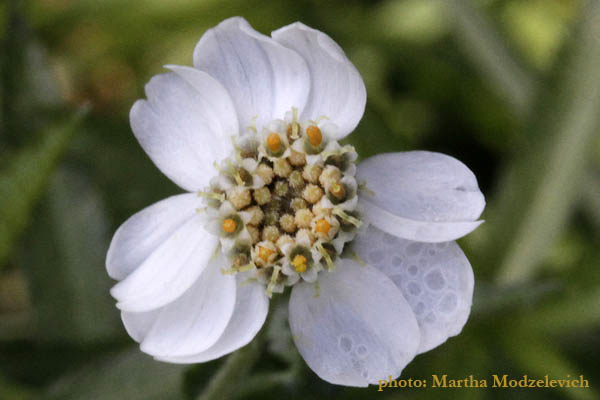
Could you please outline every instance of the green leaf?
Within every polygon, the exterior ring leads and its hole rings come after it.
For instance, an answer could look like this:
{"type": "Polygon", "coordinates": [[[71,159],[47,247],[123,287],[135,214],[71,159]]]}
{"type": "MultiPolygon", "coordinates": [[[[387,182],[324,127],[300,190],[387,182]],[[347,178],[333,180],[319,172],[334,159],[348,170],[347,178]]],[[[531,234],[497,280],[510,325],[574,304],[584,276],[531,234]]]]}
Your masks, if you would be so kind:
{"type": "Polygon", "coordinates": [[[101,197],[86,175],[70,167],[66,166],[61,168],[52,176],[49,191],[28,237],[25,261],[30,277],[30,284],[40,339],[47,341],[56,340],[83,343],[113,338],[123,331],[120,323],[119,314],[109,293],[112,283],[105,270],[105,257],[109,242],[108,220],[101,197]]]}
{"type": "Polygon", "coordinates": [[[40,133],[38,143],[31,147],[23,150],[8,161],[5,168],[0,173],[0,268],[4,265],[13,248],[13,244],[28,224],[32,211],[40,197],[55,166],[67,147],[71,138],[78,128],[85,112],[81,111],[74,116],[40,133]]]}
{"type": "Polygon", "coordinates": [[[516,55],[499,33],[489,17],[476,7],[472,5],[470,0],[451,0],[442,2],[447,6],[448,13],[453,21],[452,25],[457,42],[463,49],[466,55],[500,97],[504,98],[514,114],[521,117],[527,114],[531,107],[536,90],[537,83],[534,77],[522,66],[522,62],[516,55]]]}
{"type": "MultiPolygon", "coordinates": [[[[536,379],[540,379],[547,375],[551,379],[578,379],[580,374],[576,372],[580,370],[563,356],[557,349],[555,344],[547,340],[547,337],[533,335],[521,332],[515,339],[515,335],[506,335],[507,340],[505,344],[507,351],[512,355],[512,360],[528,374],[530,378],[536,379]],[[515,347],[515,340],[519,340],[519,345],[515,347]]],[[[564,393],[567,398],[577,400],[590,400],[598,398],[598,393],[592,388],[556,388],[564,393]]]]}
{"type": "Polygon", "coordinates": [[[577,31],[572,37],[556,73],[556,80],[543,91],[538,107],[527,126],[526,137],[532,139],[523,146],[507,169],[498,189],[499,196],[496,205],[488,215],[489,233],[487,246],[484,251],[490,261],[498,262],[498,281],[503,284],[516,284],[531,279],[541,267],[541,262],[564,225],[582,187],[584,170],[589,157],[591,145],[600,127],[600,52],[600,23],[600,2],[592,1],[583,8],[577,31]]]}
{"type": "Polygon", "coordinates": [[[44,400],[77,400],[81,399],[92,400],[112,400],[116,399],[139,400],[160,400],[167,399],[171,400],[184,399],[181,389],[184,366],[164,363],[156,361],[140,352],[136,347],[111,356],[92,362],[86,367],[60,380],[50,389],[44,400]]]}

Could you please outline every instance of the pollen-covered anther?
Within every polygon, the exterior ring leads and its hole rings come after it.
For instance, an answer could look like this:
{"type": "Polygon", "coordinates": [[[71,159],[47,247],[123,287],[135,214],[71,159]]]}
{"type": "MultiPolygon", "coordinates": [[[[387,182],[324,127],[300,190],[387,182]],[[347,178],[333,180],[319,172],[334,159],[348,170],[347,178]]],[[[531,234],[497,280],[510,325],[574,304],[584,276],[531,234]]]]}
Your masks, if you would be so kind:
{"type": "Polygon", "coordinates": [[[265,187],[264,187],[254,190],[253,196],[257,204],[261,206],[266,204],[271,201],[271,194],[269,188],[265,187]]]}
{"type": "Polygon", "coordinates": [[[274,173],[278,176],[283,178],[287,178],[290,174],[292,172],[292,168],[291,166],[286,159],[278,159],[274,162],[273,169],[274,173]]]}
{"type": "Polygon", "coordinates": [[[252,200],[250,192],[248,188],[241,186],[235,186],[227,190],[227,199],[238,211],[250,204],[252,200]]]}
{"type": "Polygon", "coordinates": [[[294,217],[294,221],[297,227],[300,228],[309,228],[314,215],[309,209],[305,208],[304,208],[297,211],[294,217]]]}
{"type": "Polygon", "coordinates": [[[319,182],[322,186],[326,188],[336,182],[340,182],[342,178],[342,174],[340,170],[336,167],[331,165],[327,165],[319,177],[319,182]]]}
{"type": "Polygon", "coordinates": [[[274,153],[280,152],[282,145],[281,137],[276,133],[272,133],[268,135],[266,142],[267,142],[267,146],[270,151],[274,153]]]}
{"type": "Polygon", "coordinates": [[[299,254],[294,257],[294,258],[291,262],[291,263],[294,267],[296,271],[296,272],[301,273],[305,272],[307,268],[307,260],[305,256],[299,254]]]}
{"type": "Polygon", "coordinates": [[[323,140],[322,132],[321,131],[319,127],[315,125],[311,125],[306,128],[306,133],[308,140],[312,146],[317,147],[321,145],[323,140]]]}
{"type": "Polygon", "coordinates": [[[261,238],[261,236],[260,232],[258,228],[254,226],[248,225],[246,228],[249,234],[252,241],[252,244],[255,244],[259,242],[261,238]]]}
{"type": "Polygon", "coordinates": [[[305,187],[305,188],[302,194],[302,197],[308,202],[312,204],[316,203],[322,198],[323,194],[323,190],[318,186],[314,184],[310,184],[305,187]]]}
{"type": "Polygon", "coordinates": [[[288,233],[293,233],[295,232],[297,227],[296,224],[294,216],[293,216],[289,214],[283,214],[279,220],[279,224],[284,231],[288,233]]]}
{"type": "Polygon", "coordinates": [[[306,158],[305,154],[292,149],[288,159],[291,165],[295,167],[300,167],[305,165],[306,163],[306,158]]]}
{"type": "Polygon", "coordinates": [[[302,177],[307,181],[314,184],[318,182],[320,176],[323,170],[322,166],[316,165],[306,165],[303,170],[302,177]]]}
{"type": "Polygon", "coordinates": [[[273,242],[273,243],[277,241],[280,235],[280,233],[279,229],[275,226],[271,225],[272,226],[267,226],[263,229],[262,234],[262,238],[263,240],[273,242]]]}
{"type": "Polygon", "coordinates": [[[267,185],[271,184],[272,181],[275,175],[272,168],[268,165],[264,163],[260,163],[257,168],[255,172],[257,176],[261,178],[263,182],[267,185]]]}
{"type": "Polygon", "coordinates": [[[223,231],[224,231],[229,234],[230,234],[236,231],[237,225],[234,219],[228,218],[223,221],[222,226],[223,231]]]}
{"type": "Polygon", "coordinates": [[[250,225],[258,226],[263,220],[264,218],[264,213],[260,207],[256,206],[251,206],[253,207],[250,207],[245,210],[248,214],[250,217],[247,223],[250,225]]]}

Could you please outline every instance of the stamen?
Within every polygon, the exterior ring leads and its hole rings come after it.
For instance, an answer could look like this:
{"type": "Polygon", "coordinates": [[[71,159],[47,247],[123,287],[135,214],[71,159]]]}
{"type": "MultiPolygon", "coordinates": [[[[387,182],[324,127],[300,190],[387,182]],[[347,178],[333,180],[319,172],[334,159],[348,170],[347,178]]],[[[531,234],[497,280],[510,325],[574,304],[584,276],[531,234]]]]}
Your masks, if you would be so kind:
{"type": "Polygon", "coordinates": [[[276,266],[275,266],[269,283],[267,289],[267,295],[268,295],[270,299],[272,296],[273,290],[279,275],[281,268],[282,267],[276,266]]]}
{"type": "Polygon", "coordinates": [[[295,140],[299,138],[299,134],[298,136],[299,131],[298,114],[298,109],[294,107],[292,109],[292,121],[288,127],[287,132],[286,132],[289,136],[291,139],[295,140]]]}
{"type": "Polygon", "coordinates": [[[275,153],[279,152],[281,149],[281,140],[280,136],[276,133],[271,133],[267,138],[267,145],[270,151],[271,151],[275,153]]]}
{"type": "Polygon", "coordinates": [[[255,264],[251,262],[251,263],[241,266],[235,267],[235,266],[228,269],[221,268],[221,273],[224,275],[233,275],[239,272],[246,272],[256,268],[255,264]]]}
{"type": "Polygon", "coordinates": [[[198,194],[199,197],[203,197],[209,199],[217,200],[221,202],[225,202],[225,195],[221,193],[199,191],[198,194]]]}
{"type": "Polygon", "coordinates": [[[225,232],[230,234],[234,232],[236,230],[237,226],[236,222],[233,219],[229,218],[227,219],[225,219],[222,224],[222,228],[225,232]]]}
{"type": "Polygon", "coordinates": [[[242,151],[238,144],[235,136],[232,136],[231,139],[232,145],[234,149],[234,154],[237,162],[240,163],[242,159],[241,153],[242,151]]]}
{"type": "Polygon", "coordinates": [[[367,187],[366,181],[363,180],[358,183],[358,189],[359,191],[363,191],[370,195],[371,196],[375,196],[375,192],[367,187]]]}
{"type": "Polygon", "coordinates": [[[308,127],[307,127],[306,131],[309,141],[312,146],[317,147],[321,145],[323,137],[322,138],[322,133],[318,126],[312,125],[308,127]]]}
{"type": "Polygon", "coordinates": [[[294,257],[294,258],[291,262],[291,263],[294,267],[296,271],[296,272],[301,273],[305,272],[307,268],[307,260],[305,256],[299,254],[294,257]]]}
{"type": "Polygon", "coordinates": [[[359,228],[362,224],[362,223],[359,219],[352,216],[346,213],[341,209],[337,207],[334,207],[332,211],[333,214],[341,218],[345,221],[353,225],[357,228],[359,228]]]}
{"type": "Polygon", "coordinates": [[[329,272],[334,270],[334,264],[331,258],[331,257],[327,251],[323,246],[321,242],[318,242],[316,245],[317,249],[325,260],[327,264],[329,272]]]}
{"type": "Polygon", "coordinates": [[[328,158],[333,155],[343,155],[343,154],[355,151],[354,147],[350,145],[348,145],[337,149],[328,151],[321,153],[322,158],[326,160],[328,158]]]}
{"type": "Polygon", "coordinates": [[[256,122],[258,115],[254,115],[256,116],[253,116],[250,122],[250,125],[246,128],[249,130],[255,133],[255,134],[257,133],[256,122]]]}
{"type": "Polygon", "coordinates": [[[343,185],[337,182],[336,182],[331,185],[330,189],[330,193],[338,199],[342,199],[345,195],[345,190],[343,185]]]}
{"type": "Polygon", "coordinates": [[[365,261],[361,259],[355,251],[351,251],[352,259],[353,259],[362,266],[364,267],[367,265],[365,261]]]}

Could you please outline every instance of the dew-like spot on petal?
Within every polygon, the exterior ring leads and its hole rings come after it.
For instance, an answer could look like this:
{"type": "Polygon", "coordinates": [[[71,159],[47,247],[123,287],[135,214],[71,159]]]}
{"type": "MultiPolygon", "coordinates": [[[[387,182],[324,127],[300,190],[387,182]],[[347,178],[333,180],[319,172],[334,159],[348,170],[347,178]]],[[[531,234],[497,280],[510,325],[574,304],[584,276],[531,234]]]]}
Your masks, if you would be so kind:
{"type": "Polygon", "coordinates": [[[433,290],[439,290],[443,288],[445,283],[445,279],[440,271],[436,269],[432,271],[425,276],[425,282],[427,286],[428,287],[433,290]]]}
{"type": "Polygon", "coordinates": [[[358,346],[356,350],[356,354],[361,358],[365,358],[368,354],[368,350],[366,346],[362,344],[358,346]]]}
{"type": "Polygon", "coordinates": [[[420,294],[421,292],[421,288],[419,284],[415,282],[410,282],[408,285],[408,291],[411,295],[416,296],[420,294]]]}
{"type": "Polygon", "coordinates": [[[447,293],[442,299],[439,304],[439,308],[441,312],[449,313],[455,310],[457,306],[458,302],[457,297],[455,293],[447,293]]]}
{"type": "Polygon", "coordinates": [[[392,264],[396,267],[401,267],[403,263],[403,259],[401,257],[395,256],[394,256],[392,260],[392,264]]]}
{"type": "Polygon", "coordinates": [[[433,312],[430,312],[425,318],[425,322],[430,323],[431,323],[435,322],[436,318],[433,312]]]}
{"type": "Polygon", "coordinates": [[[345,335],[341,335],[338,340],[340,341],[338,343],[340,348],[343,352],[349,353],[352,349],[353,345],[352,339],[349,337],[345,335]]]}
{"type": "Polygon", "coordinates": [[[389,278],[398,286],[400,286],[403,281],[404,278],[403,275],[399,274],[395,275],[390,275],[389,278]]]}
{"type": "Polygon", "coordinates": [[[369,254],[369,261],[372,263],[376,264],[381,262],[385,257],[385,253],[382,251],[374,251],[370,253],[369,254]]]}
{"type": "Polygon", "coordinates": [[[422,302],[420,302],[415,306],[414,311],[416,315],[422,315],[425,309],[425,304],[422,302]]]}
{"type": "Polygon", "coordinates": [[[394,236],[387,233],[385,233],[383,237],[383,241],[388,244],[396,244],[397,242],[397,238],[394,236]]]}
{"type": "Polygon", "coordinates": [[[434,253],[436,253],[434,249],[431,249],[427,252],[430,253],[428,254],[432,256],[436,254],[434,253]]]}
{"type": "Polygon", "coordinates": [[[418,272],[418,267],[415,265],[411,265],[410,267],[409,265],[408,271],[411,276],[416,276],[418,272]]]}
{"type": "Polygon", "coordinates": [[[424,245],[420,242],[413,242],[406,247],[406,254],[408,254],[410,256],[414,256],[418,254],[421,250],[423,246],[424,245]]]}

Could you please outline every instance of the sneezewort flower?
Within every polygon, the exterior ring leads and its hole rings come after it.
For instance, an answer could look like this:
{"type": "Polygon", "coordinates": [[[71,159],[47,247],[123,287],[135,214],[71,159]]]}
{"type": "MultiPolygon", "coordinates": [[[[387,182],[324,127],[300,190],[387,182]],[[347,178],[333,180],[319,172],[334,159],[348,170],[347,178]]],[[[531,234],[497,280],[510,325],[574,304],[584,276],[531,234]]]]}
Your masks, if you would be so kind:
{"type": "Polygon", "coordinates": [[[470,312],[474,281],[470,264],[454,240],[476,229],[485,203],[474,175],[463,163],[443,154],[420,151],[376,155],[356,165],[357,155],[354,147],[338,143],[355,129],[364,112],[366,93],[362,78],[339,46],[327,35],[297,22],[273,32],[270,38],[255,31],[243,18],[230,18],[204,34],[194,50],[194,67],[168,66],[170,72],[153,77],[146,87],[147,100],[138,100],[131,109],[130,120],[135,137],[158,168],[187,193],[167,198],[133,215],[116,232],[107,255],[108,274],[119,282],[111,289],[129,335],[140,343],[141,350],[162,361],[191,364],[216,359],[247,344],[260,331],[268,312],[269,298],[290,288],[289,321],[295,344],[310,367],[324,380],[340,385],[365,386],[390,375],[396,378],[415,355],[430,350],[460,332],[470,312]]]}

